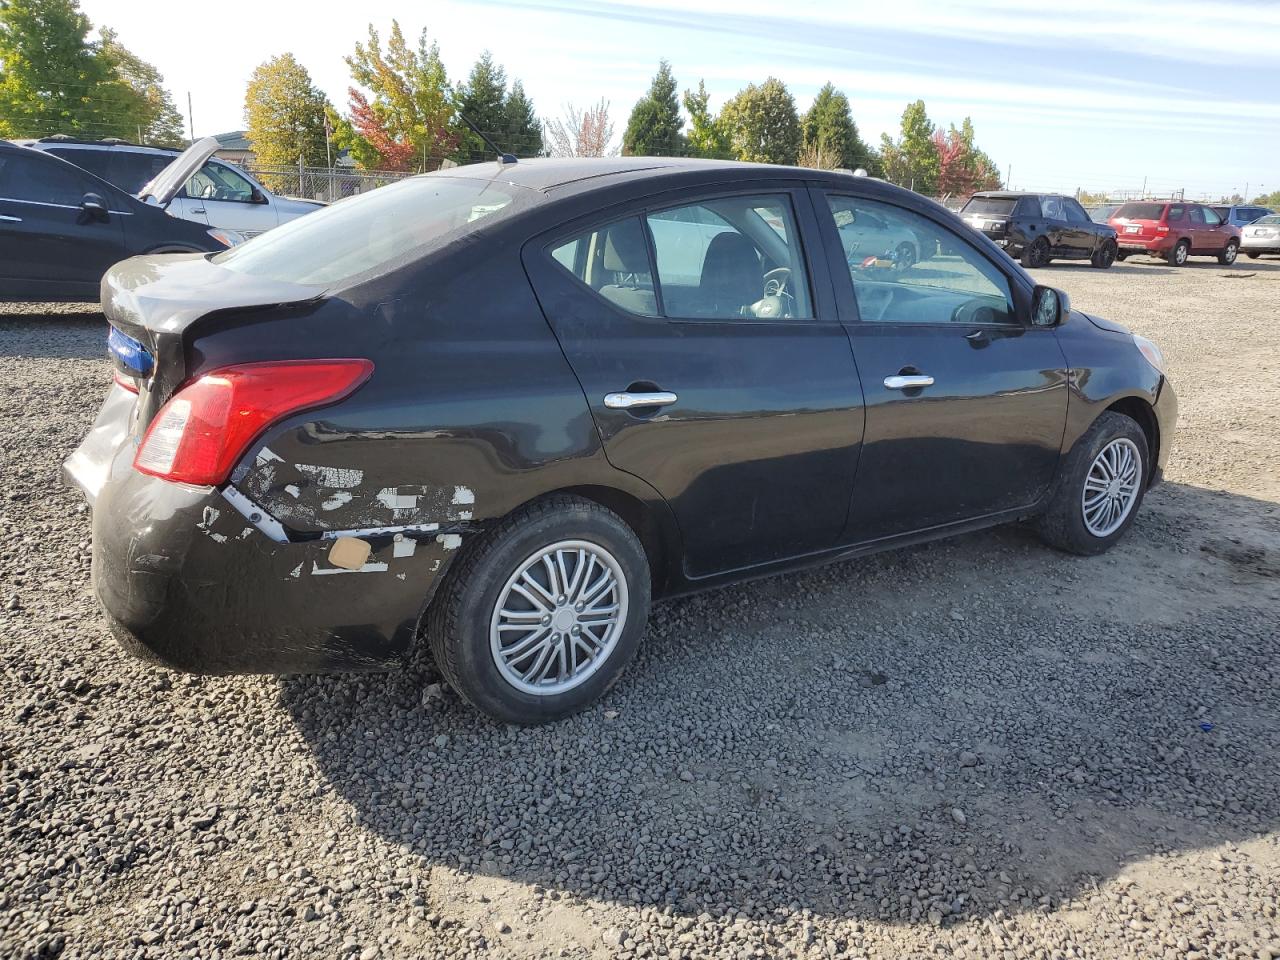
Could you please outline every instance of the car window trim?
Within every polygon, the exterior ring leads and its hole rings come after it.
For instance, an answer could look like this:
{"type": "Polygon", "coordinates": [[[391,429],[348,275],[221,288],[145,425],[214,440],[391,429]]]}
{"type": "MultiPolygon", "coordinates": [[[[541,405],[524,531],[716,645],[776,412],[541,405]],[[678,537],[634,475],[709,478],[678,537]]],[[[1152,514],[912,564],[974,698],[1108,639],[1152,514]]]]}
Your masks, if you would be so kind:
{"type": "Polygon", "coordinates": [[[763,324],[817,324],[832,326],[840,324],[838,303],[832,288],[824,298],[817,283],[820,265],[830,281],[825,261],[820,264],[810,253],[810,234],[822,248],[821,225],[817,220],[809,193],[812,183],[806,179],[728,180],[674,187],[652,195],[628,199],[571,219],[530,239],[525,245],[544,265],[548,264],[567,275],[598,302],[635,321],[690,324],[728,323],[763,324]],[[801,258],[809,279],[812,317],[772,318],[740,317],[725,318],[649,316],[630,312],[607,300],[551,255],[551,251],[558,245],[632,216],[638,216],[645,228],[656,299],[661,304],[660,284],[656,272],[656,253],[647,223],[648,213],[696,204],[705,200],[736,196],[756,196],[786,195],[791,203],[801,258]],[[802,200],[810,203],[807,211],[813,222],[806,225],[802,200]]]}
{"type": "MultiPolygon", "coordinates": [[[[1053,330],[1030,323],[1030,290],[1028,282],[1008,267],[1014,265],[1012,260],[1005,264],[978,245],[972,242],[960,231],[924,210],[905,205],[898,205],[954,235],[985,260],[1007,280],[1015,309],[1016,323],[975,323],[962,325],[952,322],[917,322],[905,323],[896,321],[864,320],[859,311],[852,278],[846,262],[841,262],[842,270],[836,270],[830,258],[836,256],[832,241],[839,247],[838,233],[833,239],[828,233],[837,233],[832,215],[823,220],[820,213],[825,207],[829,212],[828,197],[833,196],[894,206],[892,200],[819,181],[811,184],[813,204],[819,215],[819,226],[824,244],[828,249],[828,270],[836,290],[837,304],[843,321],[852,326],[867,326],[922,329],[929,328],[954,330],[961,325],[968,329],[1013,330],[1053,330]],[[845,313],[849,316],[848,322],[843,319],[845,313]]],[[[1009,257],[997,247],[995,253],[1009,257]]],[[[991,244],[990,240],[983,237],[985,243],[991,244]]]]}

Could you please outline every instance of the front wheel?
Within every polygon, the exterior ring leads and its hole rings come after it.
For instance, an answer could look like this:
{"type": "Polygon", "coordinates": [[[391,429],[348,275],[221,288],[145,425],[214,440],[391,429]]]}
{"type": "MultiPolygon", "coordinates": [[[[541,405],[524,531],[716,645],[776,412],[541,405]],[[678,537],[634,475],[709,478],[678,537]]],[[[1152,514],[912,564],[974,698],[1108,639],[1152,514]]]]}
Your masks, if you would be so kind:
{"type": "Polygon", "coordinates": [[[1220,264],[1229,266],[1233,264],[1237,257],[1239,248],[1238,243],[1234,240],[1230,240],[1218,257],[1220,264]]]}
{"type": "Polygon", "coordinates": [[[1064,551],[1082,555],[1102,554],[1117,542],[1133,522],[1144,495],[1148,476],[1149,450],[1145,434],[1132,418],[1113,412],[1105,412],[1097,419],[1064,460],[1047,510],[1038,523],[1040,535],[1047,543],[1064,551]]]}
{"type": "Polygon", "coordinates": [[[581,710],[610,688],[633,657],[649,615],[650,577],[647,557],[635,533],[617,515],[598,504],[575,497],[557,496],[523,507],[468,546],[427,615],[426,632],[436,664],[450,685],[475,708],[504,723],[534,724],[559,719],[581,710]]]}
{"type": "Polygon", "coordinates": [[[1094,252],[1091,258],[1091,265],[1096,268],[1101,269],[1107,269],[1114,263],[1117,258],[1117,245],[1112,241],[1106,240],[1098,250],[1094,252]]]}

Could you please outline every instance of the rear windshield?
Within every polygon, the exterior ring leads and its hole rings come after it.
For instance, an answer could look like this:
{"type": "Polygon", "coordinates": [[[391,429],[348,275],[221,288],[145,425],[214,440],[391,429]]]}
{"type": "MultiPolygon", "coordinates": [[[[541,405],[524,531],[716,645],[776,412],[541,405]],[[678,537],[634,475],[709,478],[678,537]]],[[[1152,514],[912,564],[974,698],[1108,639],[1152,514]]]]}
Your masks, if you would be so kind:
{"type": "Polygon", "coordinates": [[[961,213],[991,215],[1007,215],[1011,213],[1016,202],[1014,198],[1002,198],[974,196],[964,206],[961,213]]]}
{"type": "Polygon", "coordinates": [[[1137,220],[1160,220],[1166,205],[1162,203],[1144,203],[1136,202],[1123,204],[1114,214],[1114,218],[1121,218],[1137,220]]]}
{"type": "Polygon", "coordinates": [[[291,221],[212,258],[213,262],[239,273],[288,282],[320,286],[333,285],[360,275],[376,275],[473,231],[476,221],[503,217],[513,206],[517,188],[487,180],[428,176],[407,179],[343,201],[291,221]]]}

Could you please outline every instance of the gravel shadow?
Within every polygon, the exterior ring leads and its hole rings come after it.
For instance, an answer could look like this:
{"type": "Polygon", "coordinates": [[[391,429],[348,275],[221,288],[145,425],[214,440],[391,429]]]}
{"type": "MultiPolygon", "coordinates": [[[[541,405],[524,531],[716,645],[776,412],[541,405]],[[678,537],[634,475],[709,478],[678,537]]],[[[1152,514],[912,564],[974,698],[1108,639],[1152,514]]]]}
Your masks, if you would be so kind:
{"type": "Polygon", "coordinates": [[[735,587],[656,606],[639,658],[605,700],[571,720],[530,730],[493,724],[432,683],[431,666],[421,659],[387,678],[295,678],[281,681],[280,695],[332,787],[354,807],[360,822],[421,860],[547,887],[566,895],[725,917],[811,910],[817,915],[914,923],[1059,907],[1095,882],[1152,857],[1265,835],[1280,826],[1280,718],[1274,705],[1280,646],[1272,614],[1280,589],[1280,526],[1276,504],[1168,483],[1155,491],[1130,537],[1108,556],[1086,560],[1053,553],[1022,528],[1009,528],[735,587]]]}

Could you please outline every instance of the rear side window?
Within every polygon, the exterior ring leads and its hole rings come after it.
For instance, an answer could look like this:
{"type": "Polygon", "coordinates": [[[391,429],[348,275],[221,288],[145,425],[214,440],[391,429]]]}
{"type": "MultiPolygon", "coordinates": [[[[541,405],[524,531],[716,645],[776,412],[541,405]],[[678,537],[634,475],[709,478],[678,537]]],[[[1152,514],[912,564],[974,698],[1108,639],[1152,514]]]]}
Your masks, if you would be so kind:
{"type": "Polygon", "coordinates": [[[1170,222],[1181,222],[1186,214],[1186,207],[1180,205],[1170,205],[1167,220],[1170,222]]]}
{"type": "Polygon", "coordinates": [[[6,151],[0,154],[0,199],[66,206],[79,206],[88,189],[89,181],[78,175],[75,168],[55,158],[44,156],[34,151],[29,154],[6,151]]]}
{"type": "MultiPolygon", "coordinates": [[[[993,215],[1008,215],[1013,212],[1015,204],[1015,198],[1007,198],[974,196],[963,206],[961,213],[966,214],[993,215]]],[[[1020,206],[1019,213],[1025,213],[1020,206]]]]}
{"type": "Polygon", "coordinates": [[[132,195],[136,194],[140,189],[173,160],[176,155],[152,154],[124,149],[106,148],[53,148],[46,152],[71,162],[132,195]]]}
{"type": "Polygon", "coordinates": [[[602,297],[626,311],[643,316],[656,317],[658,313],[649,252],[642,222],[637,216],[596,228],[553,248],[551,252],[553,258],[602,297]]]}
{"type": "Polygon", "coordinates": [[[649,214],[646,221],[653,240],[658,277],[666,316],[681,318],[728,319],[741,318],[812,318],[807,279],[789,201],[785,196],[758,196],[715,199],[649,214]]]}
{"type": "Polygon", "coordinates": [[[1136,220],[1159,220],[1164,210],[1165,204],[1140,202],[1124,203],[1115,213],[1113,217],[1136,220]]]}
{"type": "Polygon", "coordinates": [[[768,195],[715,198],[624,219],[593,228],[551,248],[551,257],[597,294],[622,309],[639,316],[713,320],[809,318],[813,317],[808,281],[789,197],[768,195]]]}
{"type": "Polygon", "coordinates": [[[335,204],[290,221],[212,258],[213,262],[239,273],[295,283],[319,286],[331,285],[360,276],[376,276],[477,231],[478,224],[505,218],[521,200],[537,196],[532,192],[486,180],[431,175],[411,178],[335,204]]]}
{"type": "Polygon", "coordinates": [[[1040,203],[1042,216],[1047,219],[1060,220],[1065,219],[1065,214],[1063,202],[1061,198],[1054,196],[1041,197],[1040,203]]]}
{"type": "Polygon", "coordinates": [[[1199,207],[1191,207],[1189,210],[1189,216],[1190,222],[1194,225],[1203,225],[1206,221],[1204,211],[1199,207]]]}

